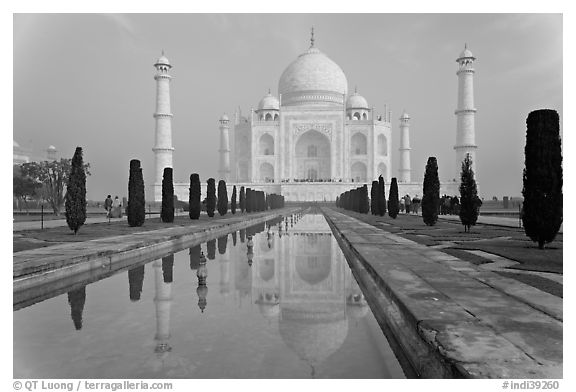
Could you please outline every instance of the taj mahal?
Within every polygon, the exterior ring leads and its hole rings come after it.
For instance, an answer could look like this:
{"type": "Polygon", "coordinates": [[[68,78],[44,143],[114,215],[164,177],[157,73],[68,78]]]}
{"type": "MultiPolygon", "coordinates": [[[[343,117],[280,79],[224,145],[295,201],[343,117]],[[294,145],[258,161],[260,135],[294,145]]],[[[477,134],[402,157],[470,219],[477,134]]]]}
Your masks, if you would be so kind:
{"type": "MultiPolygon", "coordinates": [[[[400,140],[398,175],[392,175],[391,168],[392,113],[386,106],[378,113],[357,90],[350,94],[346,75],[338,65],[315,46],[313,29],[309,48],[288,65],[278,80],[278,97],[269,92],[260,101],[257,107],[245,115],[238,108],[231,118],[225,114],[219,119],[220,142],[219,149],[219,179],[225,180],[230,189],[234,185],[285,195],[286,201],[333,201],[342,192],[371,182],[382,175],[388,187],[392,177],[398,178],[399,194],[422,195],[422,182],[412,181],[410,158],[410,116],[404,111],[397,120],[400,140]]],[[[163,169],[172,166],[173,155],[170,101],[171,64],[164,54],[156,62],[157,101],[155,114],[156,126],[154,151],[156,174],[153,186],[154,201],[160,201],[163,169]]],[[[459,178],[460,164],[467,154],[471,155],[475,164],[476,149],[474,123],[475,110],[473,96],[473,63],[475,58],[466,46],[458,58],[458,105],[457,110],[454,178],[459,178]]],[[[173,189],[180,200],[188,200],[189,183],[176,183],[173,189]]],[[[455,182],[441,183],[441,194],[457,194],[459,184],[455,182]]],[[[203,180],[203,195],[206,189],[203,180]]]]}

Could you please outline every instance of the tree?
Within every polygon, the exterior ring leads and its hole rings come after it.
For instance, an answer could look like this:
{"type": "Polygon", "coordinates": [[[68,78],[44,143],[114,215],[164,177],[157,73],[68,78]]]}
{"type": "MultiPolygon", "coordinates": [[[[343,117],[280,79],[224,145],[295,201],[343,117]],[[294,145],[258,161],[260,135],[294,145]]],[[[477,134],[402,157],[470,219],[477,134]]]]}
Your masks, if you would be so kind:
{"type": "Polygon", "coordinates": [[[226,183],[224,180],[220,180],[218,184],[218,204],[217,208],[220,215],[222,216],[226,215],[228,208],[228,199],[227,192],[226,183]]]}
{"type": "Polygon", "coordinates": [[[242,213],[244,213],[245,209],[245,191],[244,186],[241,186],[240,190],[239,199],[239,206],[242,213]]]}
{"type": "Polygon", "coordinates": [[[141,165],[140,161],[134,158],[130,163],[128,190],[127,218],[129,226],[134,227],[142,226],[145,220],[145,191],[141,165]]]}
{"type": "Polygon", "coordinates": [[[371,214],[374,215],[378,215],[378,202],[379,182],[375,180],[373,182],[372,180],[371,193],[371,201],[370,206],[371,214]]]}
{"type": "Polygon", "coordinates": [[[438,169],[436,157],[429,157],[426,166],[423,187],[423,195],[421,204],[423,221],[427,225],[432,226],[437,222],[438,216],[438,209],[440,197],[440,184],[438,174],[438,169]]]}
{"type": "MultiPolygon", "coordinates": [[[[42,186],[39,192],[44,200],[48,202],[52,208],[55,215],[59,215],[61,208],[64,203],[64,188],[67,183],[71,168],[71,159],[62,159],[59,161],[53,161],[33,162],[25,163],[20,166],[20,172],[23,177],[29,177],[36,182],[42,184],[42,186]]],[[[84,171],[86,175],[90,175],[89,168],[90,166],[87,162],[84,166],[84,171]]]]}
{"type": "Polygon", "coordinates": [[[168,167],[164,168],[162,184],[162,195],[161,218],[162,222],[169,223],[174,222],[174,198],[173,175],[173,169],[168,167]]]}
{"type": "Polygon", "coordinates": [[[207,214],[209,217],[213,217],[214,215],[215,208],[216,204],[216,195],[215,182],[214,178],[209,178],[207,181],[207,189],[206,208],[207,214]]]}
{"type": "Polygon", "coordinates": [[[388,202],[388,215],[395,220],[399,212],[399,198],[398,191],[397,178],[393,177],[391,181],[388,202]]]}
{"type": "Polygon", "coordinates": [[[378,180],[379,182],[378,203],[378,214],[383,217],[386,213],[386,204],[385,189],[385,185],[384,180],[382,175],[380,175],[378,180]]]}
{"type": "Polygon", "coordinates": [[[369,206],[368,191],[367,185],[365,184],[360,188],[360,208],[359,212],[365,214],[369,212],[370,208],[369,206]]]}
{"type": "MultiPolygon", "coordinates": [[[[29,177],[24,177],[20,175],[13,175],[13,193],[16,198],[24,203],[27,213],[28,211],[27,199],[30,197],[33,197],[41,186],[41,184],[35,181],[29,177]]],[[[20,208],[21,211],[21,204],[18,203],[20,208]]]]}
{"type": "Polygon", "coordinates": [[[237,194],[236,187],[234,184],[231,199],[231,213],[234,214],[235,214],[237,205],[236,204],[237,194]]]}
{"type": "Polygon", "coordinates": [[[523,173],[523,195],[524,199],[522,219],[526,235],[533,241],[538,243],[538,248],[543,249],[545,244],[553,241],[563,222],[563,176],[561,143],[559,131],[559,115],[555,110],[541,109],[530,113],[526,121],[527,125],[525,153],[525,167],[523,173]]]}
{"type": "Polygon", "coordinates": [[[459,188],[460,194],[460,210],[459,215],[461,223],[465,226],[465,231],[470,232],[470,226],[475,225],[479,214],[479,208],[482,203],[477,194],[477,186],[472,168],[472,159],[468,154],[462,163],[461,178],[461,183],[459,188]]]}
{"type": "Polygon", "coordinates": [[[199,219],[201,210],[201,187],[199,175],[197,173],[193,173],[190,177],[189,202],[189,217],[194,220],[199,219]]]}
{"type": "Polygon", "coordinates": [[[77,147],[71,163],[71,170],[68,178],[65,199],[66,220],[69,228],[74,231],[75,236],[79,228],[86,222],[86,174],[84,170],[82,147],[77,147]]]}

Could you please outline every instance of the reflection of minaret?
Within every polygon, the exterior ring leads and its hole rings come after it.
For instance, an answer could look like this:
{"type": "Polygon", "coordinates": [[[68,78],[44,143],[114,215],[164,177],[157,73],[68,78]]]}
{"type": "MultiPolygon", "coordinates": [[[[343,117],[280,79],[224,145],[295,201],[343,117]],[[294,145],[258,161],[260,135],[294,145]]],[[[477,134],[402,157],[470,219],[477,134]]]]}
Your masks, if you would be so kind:
{"type": "Polygon", "coordinates": [[[156,343],[155,352],[159,354],[170,352],[172,349],[168,341],[170,337],[170,315],[172,300],[171,286],[172,278],[173,256],[168,256],[161,260],[157,260],[153,262],[155,285],[155,298],[154,298],[156,314],[156,332],[155,339],[156,343]]]}
{"type": "Polygon", "coordinates": [[[70,306],[71,310],[71,317],[73,321],[76,330],[80,330],[82,327],[82,318],[86,297],[86,286],[82,287],[82,288],[68,292],[68,302],[70,306]]]}
{"type": "Polygon", "coordinates": [[[145,268],[145,264],[137,267],[133,268],[128,271],[129,285],[129,295],[131,301],[136,301],[140,300],[143,285],[145,268]]]}
{"type": "Polygon", "coordinates": [[[237,232],[235,231],[233,232],[232,233],[232,239],[233,245],[235,248],[237,241],[237,232]]]}
{"type": "Polygon", "coordinates": [[[206,260],[205,256],[201,253],[199,266],[197,271],[198,285],[197,289],[198,301],[198,305],[202,313],[203,313],[207,305],[207,295],[208,291],[207,284],[207,272],[206,260]]]}
{"type": "Polygon", "coordinates": [[[226,253],[228,235],[218,237],[218,250],[220,255],[219,259],[220,271],[220,293],[226,296],[230,293],[231,289],[230,262],[228,255],[226,253]]]}

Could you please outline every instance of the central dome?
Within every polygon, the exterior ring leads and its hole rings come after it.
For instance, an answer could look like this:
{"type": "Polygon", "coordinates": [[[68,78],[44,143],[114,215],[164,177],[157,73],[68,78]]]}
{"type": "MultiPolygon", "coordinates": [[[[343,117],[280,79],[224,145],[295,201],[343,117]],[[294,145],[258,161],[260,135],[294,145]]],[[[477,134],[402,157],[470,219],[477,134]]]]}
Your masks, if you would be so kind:
{"type": "Polygon", "coordinates": [[[309,50],[302,54],[286,68],[281,77],[279,83],[279,92],[282,96],[282,105],[308,104],[306,103],[318,104],[343,103],[343,95],[347,93],[347,80],[345,74],[337,64],[324,54],[312,46],[309,50]]]}

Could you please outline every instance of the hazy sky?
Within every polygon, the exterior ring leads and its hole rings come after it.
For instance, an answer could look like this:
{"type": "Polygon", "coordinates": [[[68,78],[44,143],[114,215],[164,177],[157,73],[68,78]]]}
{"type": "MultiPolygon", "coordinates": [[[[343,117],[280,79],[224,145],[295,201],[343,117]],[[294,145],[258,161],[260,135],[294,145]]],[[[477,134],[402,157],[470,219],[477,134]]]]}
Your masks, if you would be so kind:
{"type": "Polygon", "coordinates": [[[127,195],[129,160],[136,157],[142,161],[146,185],[152,184],[155,98],[154,63],[163,49],[173,65],[171,85],[175,180],[187,183],[190,173],[199,172],[202,180],[218,175],[218,118],[225,112],[230,115],[238,105],[247,114],[270,89],[277,96],[278,80],[284,69],[309,46],[310,26],[315,27],[316,46],[342,67],[347,77],[350,91],[357,89],[379,113],[387,103],[392,111],[392,176],[398,176],[399,117],[404,107],[411,117],[412,179],[421,181],[428,155],[438,157],[440,180],[452,179],[456,125],[457,69],[456,59],[466,43],[477,58],[475,80],[477,162],[481,196],[521,195],[525,137],[525,119],[530,111],[542,108],[555,108],[563,119],[562,104],[562,15],[556,14],[122,14],[14,14],[14,121],[13,138],[22,146],[40,152],[53,143],[62,157],[72,157],[75,147],[82,146],[92,173],[87,182],[88,198],[100,201],[108,194],[127,195]]]}

